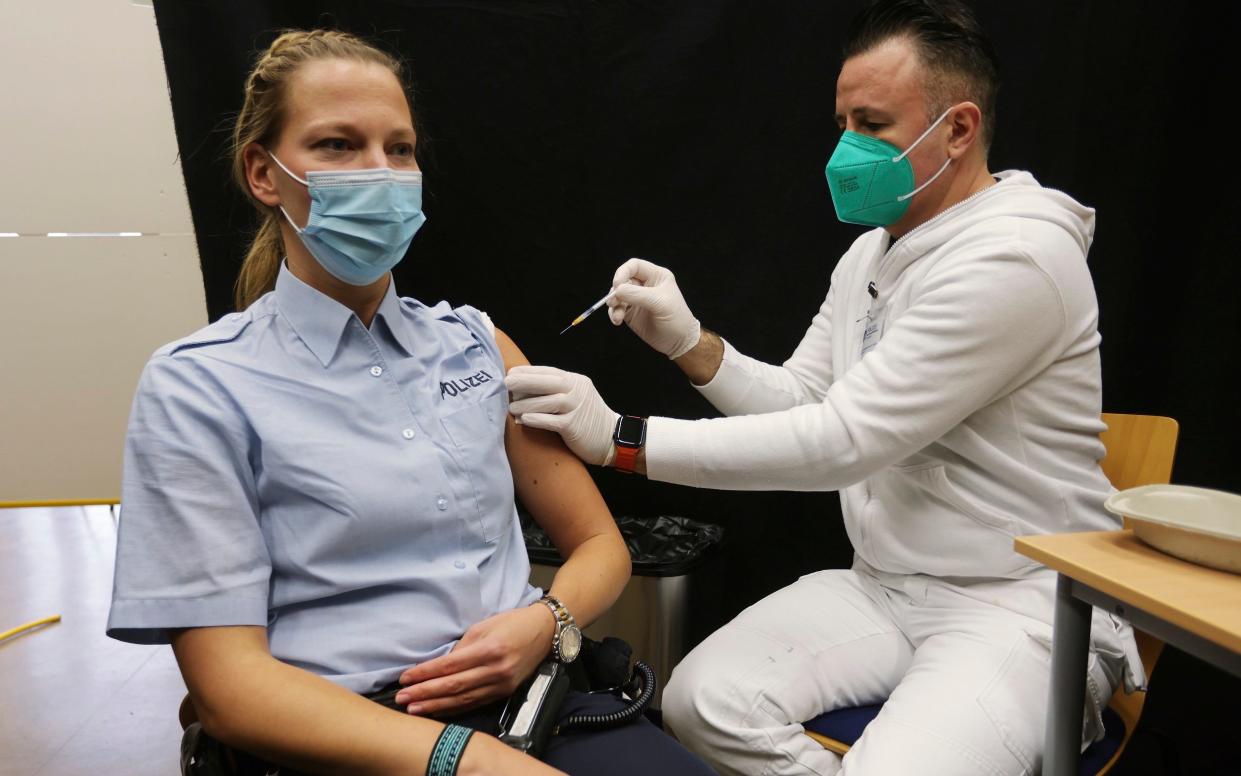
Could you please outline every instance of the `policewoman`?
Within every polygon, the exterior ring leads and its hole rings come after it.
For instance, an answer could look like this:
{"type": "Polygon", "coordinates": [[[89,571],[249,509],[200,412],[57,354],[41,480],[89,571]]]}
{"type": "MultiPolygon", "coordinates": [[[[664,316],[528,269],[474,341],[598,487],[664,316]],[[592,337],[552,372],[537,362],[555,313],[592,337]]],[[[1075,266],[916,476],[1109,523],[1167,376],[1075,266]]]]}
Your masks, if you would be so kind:
{"type": "MultiPolygon", "coordinates": [[[[474,307],[429,306],[397,295],[390,274],[424,221],[411,100],[397,60],[349,34],[319,30],[282,33],[260,57],[248,79],[234,134],[234,175],[263,217],[238,281],[238,312],[155,352],[142,374],[132,408],[124,459],[123,504],[109,636],[134,643],[171,643],[186,683],[201,739],[216,746],[218,772],[400,774],[707,773],[705,766],[646,721],[603,733],[554,738],[542,763],[473,729],[492,731],[503,700],[545,659],[573,660],[573,635],[611,606],[629,577],[629,557],[610,514],[583,467],[553,434],[518,428],[508,420],[504,370],[525,360],[517,346],[474,307]],[[528,584],[529,568],[514,504],[518,495],[567,558],[546,596],[528,584]]],[[[562,711],[612,711],[613,697],[571,694],[562,711]]]]}

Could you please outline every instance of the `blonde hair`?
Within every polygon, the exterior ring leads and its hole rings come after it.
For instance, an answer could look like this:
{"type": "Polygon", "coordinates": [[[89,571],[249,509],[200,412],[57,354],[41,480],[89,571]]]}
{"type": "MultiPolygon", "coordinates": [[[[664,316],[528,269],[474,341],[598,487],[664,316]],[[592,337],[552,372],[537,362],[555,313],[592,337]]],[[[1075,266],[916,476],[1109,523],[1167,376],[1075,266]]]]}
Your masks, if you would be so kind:
{"type": "Polygon", "coordinates": [[[309,31],[292,30],[281,33],[260,56],[245,83],[243,104],[235,124],[232,143],[232,169],[234,180],[259,211],[261,221],[244,260],[234,288],[235,306],[242,311],[274,286],[281,260],[285,253],[279,223],[279,211],[256,200],[248,185],[244,152],[251,143],[270,149],[282,131],[289,81],[298,68],[308,62],[324,59],[345,59],[381,65],[392,72],[405,91],[413,119],[413,104],[402,63],[396,58],[360,38],[345,32],[318,29],[309,31]]]}

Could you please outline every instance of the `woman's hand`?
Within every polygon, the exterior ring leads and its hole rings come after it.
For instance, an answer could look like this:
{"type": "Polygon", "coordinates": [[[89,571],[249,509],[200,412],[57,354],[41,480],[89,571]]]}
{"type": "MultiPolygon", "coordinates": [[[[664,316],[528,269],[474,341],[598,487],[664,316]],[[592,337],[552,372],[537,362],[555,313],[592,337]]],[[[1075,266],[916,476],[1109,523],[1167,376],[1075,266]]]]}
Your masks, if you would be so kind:
{"type": "Polygon", "coordinates": [[[400,676],[399,682],[407,687],[395,695],[397,704],[407,704],[408,714],[433,715],[463,712],[511,695],[549,654],[555,630],[555,619],[549,607],[538,603],[527,607],[503,612],[473,625],[449,653],[409,669],[400,676]]]}

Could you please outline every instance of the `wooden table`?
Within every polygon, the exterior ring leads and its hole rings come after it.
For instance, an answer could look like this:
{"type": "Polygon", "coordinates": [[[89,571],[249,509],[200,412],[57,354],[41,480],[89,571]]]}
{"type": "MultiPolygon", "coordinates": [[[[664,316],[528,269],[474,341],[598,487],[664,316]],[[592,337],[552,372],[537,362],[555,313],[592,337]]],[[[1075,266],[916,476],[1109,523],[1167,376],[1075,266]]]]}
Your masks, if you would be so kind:
{"type": "Polygon", "coordinates": [[[1038,561],[1058,572],[1051,670],[1051,687],[1043,773],[1047,776],[1076,776],[1078,765],[1092,606],[1097,606],[1126,619],[1140,629],[1237,676],[1241,676],[1241,576],[1188,563],[1158,551],[1138,540],[1131,530],[1018,537],[1015,541],[1016,551],[1038,561]]]}

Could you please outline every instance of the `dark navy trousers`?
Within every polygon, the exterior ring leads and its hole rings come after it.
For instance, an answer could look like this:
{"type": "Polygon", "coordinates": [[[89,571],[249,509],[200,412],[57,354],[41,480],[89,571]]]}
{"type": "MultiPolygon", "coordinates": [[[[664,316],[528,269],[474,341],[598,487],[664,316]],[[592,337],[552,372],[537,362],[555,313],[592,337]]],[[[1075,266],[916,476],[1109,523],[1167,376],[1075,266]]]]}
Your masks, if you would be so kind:
{"type": "MultiPolygon", "coordinates": [[[[645,718],[641,716],[635,721],[614,729],[596,732],[572,732],[550,738],[542,758],[544,762],[572,776],[710,776],[715,773],[710,767],[645,718]]],[[[576,714],[608,714],[622,709],[626,703],[615,696],[604,693],[593,695],[570,690],[561,706],[560,718],[576,714]]],[[[491,734],[495,734],[503,702],[444,721],[449,721],[491,734]]]]}

